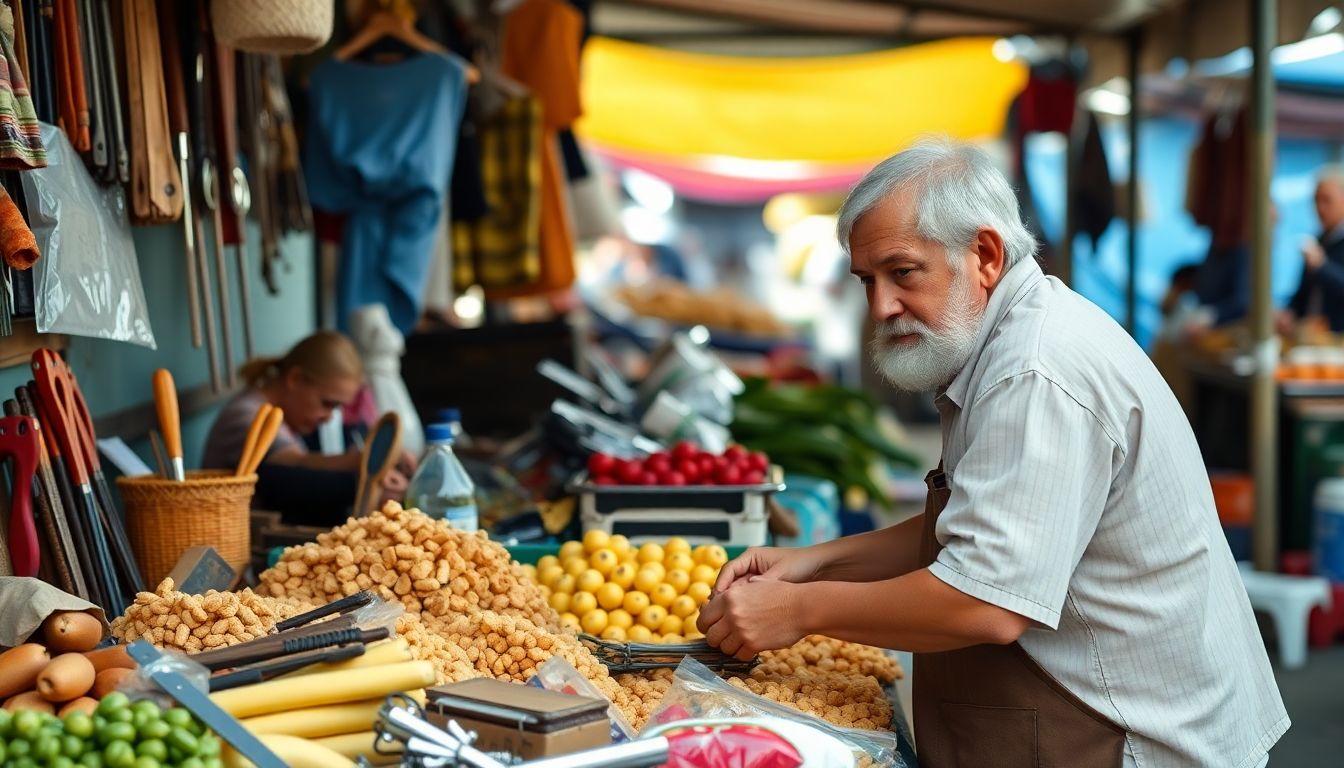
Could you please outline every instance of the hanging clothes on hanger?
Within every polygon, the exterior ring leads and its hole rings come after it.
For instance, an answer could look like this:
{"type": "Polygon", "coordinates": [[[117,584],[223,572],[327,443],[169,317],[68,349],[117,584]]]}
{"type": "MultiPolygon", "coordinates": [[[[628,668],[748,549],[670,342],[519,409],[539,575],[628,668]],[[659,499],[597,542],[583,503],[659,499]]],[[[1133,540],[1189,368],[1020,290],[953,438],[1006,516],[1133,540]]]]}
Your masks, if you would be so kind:
{"type": "Polygon", "coordinates": [[[579,45],[584,21],[580,13],[561,0],[523,0],[505,18],[499,65],[503,74],[528,88],[539,101],[542,109],[543,133],[541,142],[540,229],[539,239],[540,273],[535,283],[520,288],[487,290],[487,297],[493,300],[554,293],[568,288],[575,279],[574,241],[565,186],[566,182],[557,140],[557,132],[573,123],[582,114],[579,87],[579,45]]]}
{"type": "Polygon", "coordinates": [[[1222,249],[1245,244],[1248,239],[1248,151],[1247,115],[1245,109],[1227,109],[1210,115],[1205,121],[1200,142],[1192,152],[1187,183],[1187,209],[1196,223],[1209,228],[1212,237],[1211,250],[1222,249]]]}
{"type": "Polygon", "coordinates": [[[331,59],[319,65],[311,74],[309,100],[310,125],[304,148],[304,170],[313,207],[345,215],[337,290],[337,326],[349,331],[352,311],[369,304],[384,304],[396,328],[409,334],[420,316],[431,254],[450,180],[457,132],[464,107],[469,66],[414,31],[406,21],[379,14],[331,59]],[[399,62],[386,64],[364,62],[353,58],[379,39],[397,38],[412,51],[399,62]]]}

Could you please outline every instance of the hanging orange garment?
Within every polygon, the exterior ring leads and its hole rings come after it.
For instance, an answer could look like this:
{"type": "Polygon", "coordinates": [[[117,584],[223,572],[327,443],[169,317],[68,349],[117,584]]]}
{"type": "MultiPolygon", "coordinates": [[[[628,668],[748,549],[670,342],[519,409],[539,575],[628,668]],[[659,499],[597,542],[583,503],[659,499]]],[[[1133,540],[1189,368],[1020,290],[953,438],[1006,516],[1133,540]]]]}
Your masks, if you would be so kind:
{"type": "Polygon", "coordinates": [[[537,282],[524,287],[486,291],[489,299],[502,299],[546,294],[568,288],[575,279],[574,240],[556,134],[559,129],[570,126],[582,113],[579,94],[579,58],[583,21],[581,14],[561,0],[526,0],[506,18],[499,65],[503,74],[527,87],[541,103],[543,124],[541,155],[540,272],[537,282]]]}
{"type": "Polygon", "coordinates": [[[17,270],[27,270],[35,264],[40,255],[35,237],[14,201],[4,189],[0,187],[0,255],[8,266],[17,270]]]}

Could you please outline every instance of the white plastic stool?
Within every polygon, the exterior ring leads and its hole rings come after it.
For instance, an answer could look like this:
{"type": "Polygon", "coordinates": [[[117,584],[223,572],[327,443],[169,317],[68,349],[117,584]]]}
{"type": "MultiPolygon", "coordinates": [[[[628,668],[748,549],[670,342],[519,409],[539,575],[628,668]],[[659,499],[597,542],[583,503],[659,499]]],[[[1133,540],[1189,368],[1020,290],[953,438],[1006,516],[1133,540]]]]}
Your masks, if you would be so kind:
{"type": "Polygon", "coordinates": [[[1313,576],[1296,576],[1256,571],[1251,563],[1242,561],[1238,564],[1252,608],[1268,613],[1273,620],[1281,664],[1284,669],[1297,669],[1306,663],[1308,622],[1311,609],[1315,607],[1329,608],[1331,604],[1329,584],[1325,578],[1313,576]]]}

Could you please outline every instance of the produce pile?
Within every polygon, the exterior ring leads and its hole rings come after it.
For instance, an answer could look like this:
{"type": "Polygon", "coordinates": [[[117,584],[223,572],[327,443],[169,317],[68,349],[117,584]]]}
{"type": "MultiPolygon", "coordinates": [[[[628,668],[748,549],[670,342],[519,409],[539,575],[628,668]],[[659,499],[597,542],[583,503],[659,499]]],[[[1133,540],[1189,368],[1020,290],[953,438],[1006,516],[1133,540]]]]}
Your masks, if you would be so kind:
{"type": "Polygon", "coordinates": [[[882,462],[917,468],[922,464],[919,458],[899,445],[882,427],[876,402],[864,393],[838,385],[773,384],[758,378],[745,380],[746,390],[735,399],[733,423],[730,428],[734,439],[750,449],[768,453],[772,461],[790,472],[832,480],[842,492],[857,486],[883,506],[891,506],[885,491],[872,479],[873,470],[882,462]]]}
{"type": "Polygon", "coordinates": [[[770,465],[769,456],[760,452],[750,452],[738,445],[729,446],[722,454],[702,451],[694,443],[682,442],[674,446],[671,451],[654,453],[642,459],[626,460],[603,453],[593,453],[587,463],[590,480],[594,485],[657,486],[715,486],[758,485],[765,482],[770,465]]]}
{"type": "Polygon", "coordinates": [[[259,590],[270,595],[320,605],[363,590],[372,590],[387,600],[400,601],[408,613],[453,616],[482,609],[528,619],[539,627],[558,628],[555,616],[535,582],[527,578],[503,546],[489,540],[484,532],[468,533],[392,502],[364,518],[354,518],[307,544],[287,549],[274,567],[261,573],[259,590]]]}
{"type": "MultiPolygon", "coordinates": [[[[838,726],[875,730],[888,729],[894,712],[881,687],[903,676],[899,664],[879,649],[815,635],[805,638],[790,649],[761,653],[760,664],[749,675],[726,677],[729,683],[776,702],[810,713],[838,726]]],[[[621,674],[615,678],[629,700],[623,713],[636,729],[643,728],[673,683],[673,670],[656,670],[650,672],[621,674]]]]}
{"type": "Polygon", "coordinates": [[[59,718],[47,713],[29,710],[12,713],[0,711],[0,766],[107,766],[111,768],[156,768],[161,765],[185,768],[213,768],[221,765],[221,742],[184,708],[176,707],[165,710],[148,700],[131,703],[124,693],[110,693],[91,712],[73,711],[59,718]]]}
{"type": "Polygon", "coordinates": [[[203,595],[188,594],[175,590],[173,579],[164,579],[153,592],[140,592],[123,615],[112,620],[112,634],[128,644],[142,637],[158,647],[172,648],[191,653],[242,643],[269,634],[277,622],[315,607],[307,601],[267,598],[246,589],[236,592],[209,591],[203,595]]]}
{"type": "Polygon", "coordinates": [[[79,611],[58,611],[50,615],[28,642],[0,653],[0,698],[7,712],[29,710],[62,716],[75,711],[91,714],[101,698],[116,689],[123,679],[132,674],[136,666],[121,646],[94,650],[103,637],[103,623],[92,615],[79,611]]]}
{"type": "Polygon", "coordinates": [[[560,613],[560,625],[613,641],[676,643],[702,637],[696,626],[700,608],[708,599],[721,566],[728,560],[724,548],[713,544],[693,549],[685,539],[673,536],[662,545],[649,542],[635,549],[623,535],[610,536],[601,530],[590,530],[580,542],[566,542],[557,556],[544,556],[535,567],[535,578],[541,585],[551,608],[560,613]]]}

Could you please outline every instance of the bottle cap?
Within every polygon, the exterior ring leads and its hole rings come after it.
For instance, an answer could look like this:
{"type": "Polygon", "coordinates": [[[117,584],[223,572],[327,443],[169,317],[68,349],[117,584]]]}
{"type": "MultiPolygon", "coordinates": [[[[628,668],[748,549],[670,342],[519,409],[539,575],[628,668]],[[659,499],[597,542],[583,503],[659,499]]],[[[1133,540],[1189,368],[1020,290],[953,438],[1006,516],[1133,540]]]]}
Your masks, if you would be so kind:
{"type": "Polygon", "coordinates": [[[437,423],[426,426],[426,440],[431,443],[444,442],[452,443],[455,439],[450,425],[445,423],[437,423]]]}
{"type": "Polygon", "coordinates": [[[442,423],[461,422],[461,414],[459,408],[443,408],[438,411],[437,417],[437,421],[442,423]]]}

